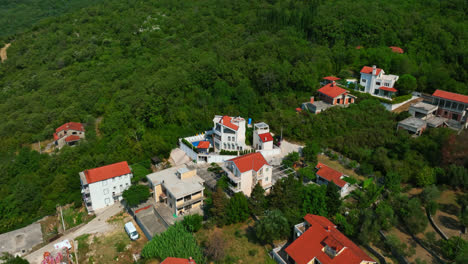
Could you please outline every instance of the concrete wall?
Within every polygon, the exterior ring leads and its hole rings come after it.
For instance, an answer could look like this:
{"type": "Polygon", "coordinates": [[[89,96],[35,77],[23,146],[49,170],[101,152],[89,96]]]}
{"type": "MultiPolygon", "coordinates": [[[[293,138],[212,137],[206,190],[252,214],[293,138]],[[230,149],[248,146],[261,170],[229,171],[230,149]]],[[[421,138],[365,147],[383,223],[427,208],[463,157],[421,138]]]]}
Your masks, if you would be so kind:
{"type": "Polygon", "coordinates": [[[131,185],[131,177],[133,176],[132,173],[97,182],[89,184],[90,197],[92,204],[93,210],[97,210],[108,206],[114,204],[114,200],[111,193],[115,192],[116,195],[121,195],[124,190],[128,189],[131,185]]]}
{"type": "Polygon", "coordinates": [[[193,160],[197,160],[197,156],[198,154],[192,150],[188,145],[187,147],[184,143],[183,144],[181,140],[179,143],[179,148],[184,151],[187,155],[189,157],[193,160]]]}
{"type": "Polygon", "coordinates": [[[387,109],[385,110],[392,111],[401,106],[419,97],[412,96],[412,98],[408,100],[398,104],[389,104],[381,102],[381,104],[387,109]]]}
{"type": "Polygon", "coordinates": [[[259,152],[265,157],[277,155],[281,154],[281,149],[275,146],[270,150],[261,150],[257,151],[259,152]]]}

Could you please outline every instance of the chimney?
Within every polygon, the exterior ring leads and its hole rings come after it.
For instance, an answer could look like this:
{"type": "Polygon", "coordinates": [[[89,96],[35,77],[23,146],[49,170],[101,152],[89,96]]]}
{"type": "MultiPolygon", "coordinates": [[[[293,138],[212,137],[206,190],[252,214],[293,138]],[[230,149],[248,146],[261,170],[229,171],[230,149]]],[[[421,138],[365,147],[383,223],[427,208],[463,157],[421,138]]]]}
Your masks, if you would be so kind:
{"type": "Polygon", "coordinates": [[[195,263],[192,258],[193,257],[189,257],[188,262],[190,264],[194,264],[195,263]]]}
{"type": "Polygon", "coordinates": [[[330,226],[326,226],[326,230],[329,232],[331,229],[331,227],[330,226]]]}
{"type": "Polygon", "coordinates": [[[336,82],[334,80],[331,85],[333,88],[336,84],[336,82]]]}
{"type": "Polygon", "coordinates": [[[372,71],[372,75],[376,75],[376,69],[377,69],[375,64],[374,66],[373,64],[372,71]]]}
{"type": "Polygon", "coordinates": [[[314,103],[314,98],[313,95],[310,99],[310,103],[314,103]]]}

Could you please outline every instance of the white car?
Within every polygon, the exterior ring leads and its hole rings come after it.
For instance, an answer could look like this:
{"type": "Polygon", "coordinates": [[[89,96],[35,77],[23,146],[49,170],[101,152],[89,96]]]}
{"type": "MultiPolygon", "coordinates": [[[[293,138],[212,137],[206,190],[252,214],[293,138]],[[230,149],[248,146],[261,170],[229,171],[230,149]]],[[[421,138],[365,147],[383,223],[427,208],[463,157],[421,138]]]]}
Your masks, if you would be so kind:
{"type": "Polygon", "coordinates": [[[126,232],[129,236],[131,240],[137,240],[139,237],[139,235],[135,227],[132,222],[127,222],[125,225],[125,230],[126,232]]]}

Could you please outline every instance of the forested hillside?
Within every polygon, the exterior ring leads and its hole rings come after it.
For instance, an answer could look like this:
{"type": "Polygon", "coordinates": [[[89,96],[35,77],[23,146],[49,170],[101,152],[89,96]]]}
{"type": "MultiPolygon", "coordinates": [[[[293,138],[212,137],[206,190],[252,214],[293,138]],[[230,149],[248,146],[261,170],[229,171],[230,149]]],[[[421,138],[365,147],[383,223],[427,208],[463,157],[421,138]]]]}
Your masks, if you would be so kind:
{"type": "Polygon", "coordinates": [[[0,37],[4,36],[8,36],[31,29],[32,25],[42,19],[59,15],[69,12],[75,11],[80,8],[88,6],[102,1],[103,0],[0,0],[0,37]]]}
{"type": "Polygon", "coordinates": [[[371,165],[386,162],[384,167],[373,166],[383,176],[397,166],[406,181],[414,181],[414,168],[441,166],[440,149],[450,134],[445,129],[437,130],[417,140],[402,134],[395,135],[396,115],[387,112],[375,100],[365,100],[348,109],[334,109],[320,116],[298,115],[293,110],[317,89],[321,77],[333,74],[343,77],[356,75],[362,66],[375,64],[391,73],[413,75],[418,79],[418,91],[431,92],[437,88],[466,94],[468,82],[466,57],[467,24],[464,20],[464,1],[364,1],[283,1],[211,0],[189,1],[176,0],[144,1],[107,0],[97,4],[57,18],[43,20],[33,27],[32,31],[17,35],[8,51],[8,60],[0,66],[0,170],[0,232],[21,226],[55,210],[55,205],[80,200],[78,171],[123,160],[135,163],[154,155],[167,156],[179,136],[189,135],[209,128],[214,114],[239,115],[269,122],[275,131],[282,129],[285,137],[303,141],[313,139],[347,154],[360,162],[371,165]],[[87,142],[75,148],[65,148],[59,154],[51,156],[20,148],[31,143],[51,138],[55,128],[68,121],[86,122],[87,142]],[[94,120],[103,117],[98,138],[94,132],[94,120]],[[387,46],[401,46],[406,54],[393,54],[387,46]],[[365,48],[356,49],[357,44],[365,48]]]}

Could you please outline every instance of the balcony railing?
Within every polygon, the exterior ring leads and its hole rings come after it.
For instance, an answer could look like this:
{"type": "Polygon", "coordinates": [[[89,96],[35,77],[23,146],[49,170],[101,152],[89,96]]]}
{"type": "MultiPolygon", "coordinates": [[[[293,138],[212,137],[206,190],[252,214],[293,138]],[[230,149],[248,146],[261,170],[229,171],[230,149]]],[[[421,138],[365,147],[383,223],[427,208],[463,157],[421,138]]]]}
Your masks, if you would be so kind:
{"type": "Polygon", "coordinates": [[[240,186],[237,186],[229,185],[229,188],[235,193],[242,191],[241,190],[240,186]]]}
{"type": "Polygon", "coordinates": [[[223,166],[222,167],[222,168],[227,175],[229,179],[236,183],[237,183],[241,181],[241,178],[236,176],[227,168],[223,166]]]}
{"type": "Polygon", "coordinates": [[[90,193],[89,188],[90,187],[85,187],[87,188],[82,188],[81,191],[81,193],[89,194],[90,193]]]}
{"type": "Polygon", "coordinates": [[[192,199],[188,200],[181,204],[179,204],[177,205],[177,209],[180,209],[188,205],[193,204],[199,201],[201,201],[205,198],[203,196],[195,199],[192,199]]]}

